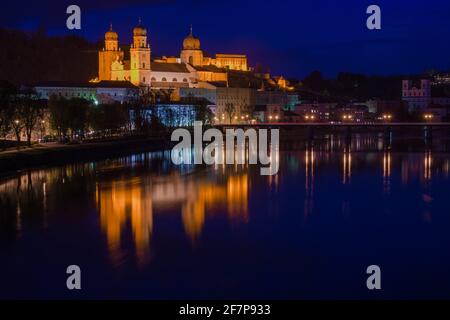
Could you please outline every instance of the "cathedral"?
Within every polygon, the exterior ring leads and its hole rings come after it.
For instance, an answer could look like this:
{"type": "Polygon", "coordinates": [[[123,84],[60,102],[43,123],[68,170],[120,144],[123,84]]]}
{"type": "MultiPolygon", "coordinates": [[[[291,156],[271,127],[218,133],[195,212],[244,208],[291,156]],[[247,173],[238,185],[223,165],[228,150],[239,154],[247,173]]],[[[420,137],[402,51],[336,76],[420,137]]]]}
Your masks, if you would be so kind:
{"type": "Polygon", "coordinates": [[[180,57],[164,57],[152,60],[151,47],[147,37],[147,30],[140,22],[133,30],[133,42],[130,47],[129,60],[125,60],[125,55],[119,46],[118,34],[111,27],[105,34],[105,46],[99,53],[99,70],[98,81],[108,80],[117,81],[128,81],[137,86],[150,86],[157,89],[172,88],[208,88],[208,83],[226,83],[228,75],[227,70],[249,71],[246,55],[230,54],[217,54],[214,58],[206,56],[201,48],[200,40],[194,36],[191,27],[189,35],[184,39],[180,57]]]}

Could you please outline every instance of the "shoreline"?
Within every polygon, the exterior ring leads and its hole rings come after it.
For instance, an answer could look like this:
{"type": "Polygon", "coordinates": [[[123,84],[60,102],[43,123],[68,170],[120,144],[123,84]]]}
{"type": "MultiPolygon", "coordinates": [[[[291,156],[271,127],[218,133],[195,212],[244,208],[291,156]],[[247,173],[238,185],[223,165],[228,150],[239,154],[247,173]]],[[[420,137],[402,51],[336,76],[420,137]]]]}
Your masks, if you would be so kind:
{"type": "Polygon", "coordinates": [[[157,138],[140,138],[113,140],[101,142],[91,142],[72,145],[64,145],[48,146],[42,145],[14,152],[0,153],[0,179],[4,179],[9,177],[20,171],[37,169],[43,167],[68,164],[79,162],[104,160],[111,157],[118,157],[141,152],[147,152],[162,151],[171,147],[170,139],[165,139],[165,137],[159,137],[157,138]]]}

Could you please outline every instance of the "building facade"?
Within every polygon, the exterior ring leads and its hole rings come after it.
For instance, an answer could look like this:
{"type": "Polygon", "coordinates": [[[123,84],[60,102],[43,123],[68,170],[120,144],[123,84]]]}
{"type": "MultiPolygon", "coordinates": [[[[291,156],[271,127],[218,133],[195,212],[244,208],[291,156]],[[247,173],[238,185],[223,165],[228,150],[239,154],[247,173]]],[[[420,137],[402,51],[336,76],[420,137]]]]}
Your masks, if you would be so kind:
{"type": "Polygon", "coordinates": [[[40,99],[50,99],[51,96],[61,97],[67,99],[76,98],[80,98],[88,100],[96,104],[123,103],[132,101],[139,96],[139,88],[127,81],[102,81],[94,83],[90,82],[86,83],[66,83],[58,82],[42,84],[34,86],[35,91],[40,99]]]}
{"type": "Polygon", "coordinates": [[[120,49],[118,35],[111,27],[105,34],[105,46],[99,53],[99,73],[96,81],[128,81],[137,86],[150,86],[160,88],[201,87],[201,82],[227,82],[227,70],[249,71],[246,55],[236,54],[217,54],[215,58],[205,57],[199,39],[193,35],[192,26],[188,36],[184,39],[179,58],[175,57],[152,59],[151,52],[151,47],[147,37],[147,29],[140,24],[133,29],[133,42],[130,47],[129,60],[125,60],[125,53],[120,49]]]}

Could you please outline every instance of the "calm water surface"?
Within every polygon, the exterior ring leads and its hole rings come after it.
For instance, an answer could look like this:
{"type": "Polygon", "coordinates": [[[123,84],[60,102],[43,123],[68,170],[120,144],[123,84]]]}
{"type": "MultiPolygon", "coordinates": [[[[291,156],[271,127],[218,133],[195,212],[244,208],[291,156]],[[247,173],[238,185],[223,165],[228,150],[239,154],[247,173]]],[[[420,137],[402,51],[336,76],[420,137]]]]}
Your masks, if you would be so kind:
{"type": "Polygon", "coordinates": [[[142,298],[146,299],[251,298],[297,299],[398,298],[450,298],[450,204],[449,153],[421,148],[410,151],[386,150],[378,137],[357,137],[349,151],[338,138],[320,142],[309,148],[292,143],[279,151],[280,170],[276,176],[261,176],[258,167],[245,165],[172,167],[169,152],[141,154],[99,162],[77,164],[24,172],[0,182],[0,298],[142,298]],[[71,292],[66,289],[66,267],[73,263],[82,268],[82,292],[71,292]],[[380,265],[382,272],[382,291],[370,292],[366,289],[366,267],[372,264],[380,265]]]}

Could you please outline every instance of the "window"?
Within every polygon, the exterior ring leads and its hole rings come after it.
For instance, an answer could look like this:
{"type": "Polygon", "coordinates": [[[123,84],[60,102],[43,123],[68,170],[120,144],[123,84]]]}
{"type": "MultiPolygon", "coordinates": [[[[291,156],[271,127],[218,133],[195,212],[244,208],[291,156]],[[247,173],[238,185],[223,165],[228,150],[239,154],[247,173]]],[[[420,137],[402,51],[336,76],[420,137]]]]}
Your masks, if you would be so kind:
{"type": "Polygon", "coordinates": [[[177,79],[175,78],[173,78],[172,82],[177,82],[177,79]]]}
{"type": "Polygon", "coordinates": [[[156,78],[154,77],[152,77],[151,80],[152,82],[156,82],[156,78]]]}
{"type": "Polygon", "coordinates": [[[147,78],[143,77],[143,83],[147,82],[146,81],[146,79],[147,78]]]}
{"type": "Polygon", "coordinates": [[[183,82],[187,82],[189,81],[185,78],[184,77],[183,82]]]}
{"type": "Polygon", "coordinates": [[[162,79],[162,82],[166,82],[167,80],[164,76],[162,79]]]}
{"type": "Polygon", "coordinates": [[[191,55],[189,58],[189,64],[193,65],[193,58],[191,55]]]}
{"type": "Polygon", "coordinates": [[[142,66],[143,68],[144,70],[145,68],[145,64],[144,62],[142,66]]]}

